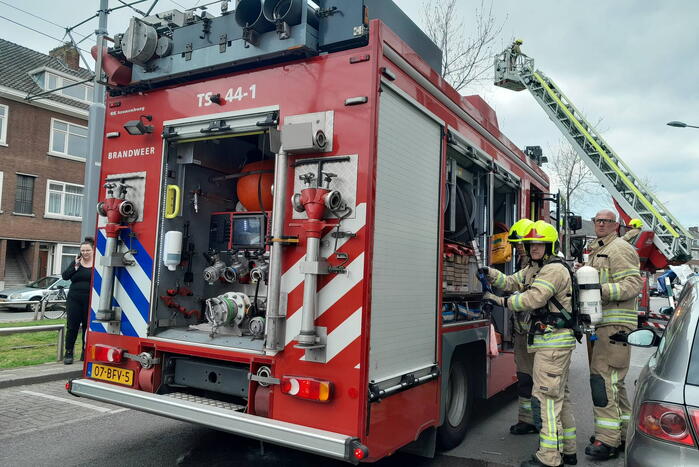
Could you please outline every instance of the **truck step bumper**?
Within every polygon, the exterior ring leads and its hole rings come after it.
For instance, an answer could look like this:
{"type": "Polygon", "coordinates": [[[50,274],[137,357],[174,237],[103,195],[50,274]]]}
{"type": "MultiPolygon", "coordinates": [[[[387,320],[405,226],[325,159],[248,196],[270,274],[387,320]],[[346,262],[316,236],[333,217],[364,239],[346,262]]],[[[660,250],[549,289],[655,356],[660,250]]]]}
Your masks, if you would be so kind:
{"type": "Polygon", "coordinates": [[[69,392],[74,395],[118,405],[150,413],[197,424],[232,433],[329,457],[354,463],[355,459],[351,454],[354,449],[361,446],[357,438],[336,433],[248,414],[213,405],[206,405],[200,402],[150,393],[84,378],[71,380],[69,392]]]}

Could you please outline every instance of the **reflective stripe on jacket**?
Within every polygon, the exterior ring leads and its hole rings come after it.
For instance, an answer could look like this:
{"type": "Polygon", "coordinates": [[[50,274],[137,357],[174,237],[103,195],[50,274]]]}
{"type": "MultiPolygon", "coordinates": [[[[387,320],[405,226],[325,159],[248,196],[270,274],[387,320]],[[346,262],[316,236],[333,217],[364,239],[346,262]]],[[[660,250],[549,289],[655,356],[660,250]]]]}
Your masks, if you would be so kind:
{"type": "MultiPolygon", "coordinates": [[[[526,266],[514,274],[508,276],[493,268],[489,268],[488,280],[495,288],[507,293],[522,292],[526,290],[527,284],[531,284],[541,268],[537,263],[530,263],[526,266]]],[[[514,332],[518,334],[524,334],[528,333],[530,325],[530,316],[528,312],[523,312],[514,314],[514,332]]]]}
{"type": "Polygon", "coordinates": [[[639,268],[640,264],[639,257],[634,247],[619,237],[615,232],[605,237],[593,240],[588,246],[590,252],[587,265],[594,267],[598,270],[600,278],[603,312],[602,322],[599,326],[615,324],[627,326],[634,329],[637,325],[637,298],[642,288],[642,281],[639,268]]]}
{"type": "MultiPolygon", "coordinates": [[[[559,313],[558,309],[550,300],[554,296],[567,311],[572,310],[571,303],[572,285],[569,272],[565,266],[559,262],[545,263],[536,274],[528,273],[527,268],[521,271],[520,279],[526,278],[520,293],[510,296],[507,300],[506,306],[517,314],[533,311],[543,307],[548,307],[548,311],[552,313],[559,313]]],[[[543,348],[566,348],[575,346],[575,340],[571,329],[558,329],[549,325],[544,333],[535,335],[533,343],[528,346],[531,351],[543,348]]],[[[517,274],[510,276],[506,276],[504,281],[500,276],[496,276],[504,286],[513,285],[520,282],[516,280],[517,274]]]]}

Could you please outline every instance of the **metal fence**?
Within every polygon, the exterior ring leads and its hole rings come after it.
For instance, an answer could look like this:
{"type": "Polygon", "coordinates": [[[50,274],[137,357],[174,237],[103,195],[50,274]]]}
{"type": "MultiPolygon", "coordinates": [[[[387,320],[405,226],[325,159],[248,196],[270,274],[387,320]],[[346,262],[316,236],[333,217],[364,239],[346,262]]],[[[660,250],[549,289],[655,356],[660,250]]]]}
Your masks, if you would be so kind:
{"type": "MultiPolygon", "coordinates": [[[[62,361],[64,354],[65,330],[65,325],[61,324],[52,324],[50,325],[27,326],[0,328],[0,336],[21,333],[37,332],[54,331],[58,331],[57,340],[57,348],[56,355],[57,361],[62,361]]],[[[32,307],[34,312],[33,321],[44,319],[44,314],[48,305],[55,304],[65,304],[66,300],[45,300],[14,301],[10,303],[14,305],[37,305],[32,307]]]]}
{"type": "Polygon", "coordinates": [[[57,350],[56,355],[57,361],[61,361],[63,357],[65,334],[65,326],[62,324],[54,324],[50,325],[29,326],[17,327],[0,328],[0,336],[21,333],[35,332],[58,331],[57,344],[57,350]]]}
{"type": "Polygon", "coordinates": [[[6,302],[0,303],[0,307],[4,306],[6,307],[10,305],[39,305],[37,306],[31,306],[34,313],[33,318],[34,321],[45,318],[44,316],[47,306],[53,304],[66,304],[66,299],[61,300],[45,299],[43,300],[34,300],[18,301],[6,302]]]}

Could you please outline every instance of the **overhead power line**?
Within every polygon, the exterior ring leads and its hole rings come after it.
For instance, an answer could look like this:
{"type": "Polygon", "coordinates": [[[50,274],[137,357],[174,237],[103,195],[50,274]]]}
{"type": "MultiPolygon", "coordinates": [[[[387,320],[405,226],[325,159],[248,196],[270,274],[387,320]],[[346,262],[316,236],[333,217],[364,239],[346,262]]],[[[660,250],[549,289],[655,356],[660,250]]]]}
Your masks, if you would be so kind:
{"type": "MultiPolygon", "coordinates": [[[[33,28],[26,25],[13,20],[4,16],[0,15],[0,19],[3,19],[21,27],[22,27],[37,33],[54,40],[63,44],[67,42],[63,40],[33,28]]],[[[84,53],[90,53],[83,49],[78,47],[78,49],[83,51],[84,53]]]]}
{"type": "MultiPolygon", "coordinates": [[[[2,4],[38,19],[52,25],[57,27],[65,31],[67,28],[64,26],[44,18],[31,12],[25,10],[4,1],[0,0],[0,4],[2,4]]],[[[82,38],[80,42],[81,42],[87,38],[91,38],[94,42],[94,38],[89,34],[86,35],[81,33],[76,33],[82,38]]]]}
{"type": "Polygon", "coordinates": [[[168,0],[172,3],[180,7],[181,8],[186,9],[186,7],[185,7],[181,4],[173,0],[168,0]]]}

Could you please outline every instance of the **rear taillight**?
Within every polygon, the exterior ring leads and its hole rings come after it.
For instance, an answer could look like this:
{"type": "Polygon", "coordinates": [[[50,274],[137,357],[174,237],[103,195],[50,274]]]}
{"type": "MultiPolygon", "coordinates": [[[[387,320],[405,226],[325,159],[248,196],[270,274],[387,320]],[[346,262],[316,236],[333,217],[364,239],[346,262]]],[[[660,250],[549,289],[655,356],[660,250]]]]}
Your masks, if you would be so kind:
{"type": "Polygon", "coordinates": [[[649,402],[643,402],[640,408],[637,423],[638,430],[648,435],[662,440],[689,446],[695,445],[690,429],[687,415],[683,406],[665,403],[649,402]]]}
{"type": "Polygon", "coordinates": [[[282,393],[304,399],[322,402],[327,402],[330,398],[332,383],[328,381],[320,380],[313,378],[293,376],[284,376],[281,380],[281,389],[282,393]]]}
{"type": "Polygon", "coordinates": [[[687,410],[689,414],[689,418],[694,429],[695,433],[699,434],[699,408],[688,407],[687,410]]]}
{"type": "Polygon", "coordinates": [[[98,361],[112,363],[118,363],[122,362],[124,353],[124,349],[100,344],[92,345],[92,359],[98,361]]]}

